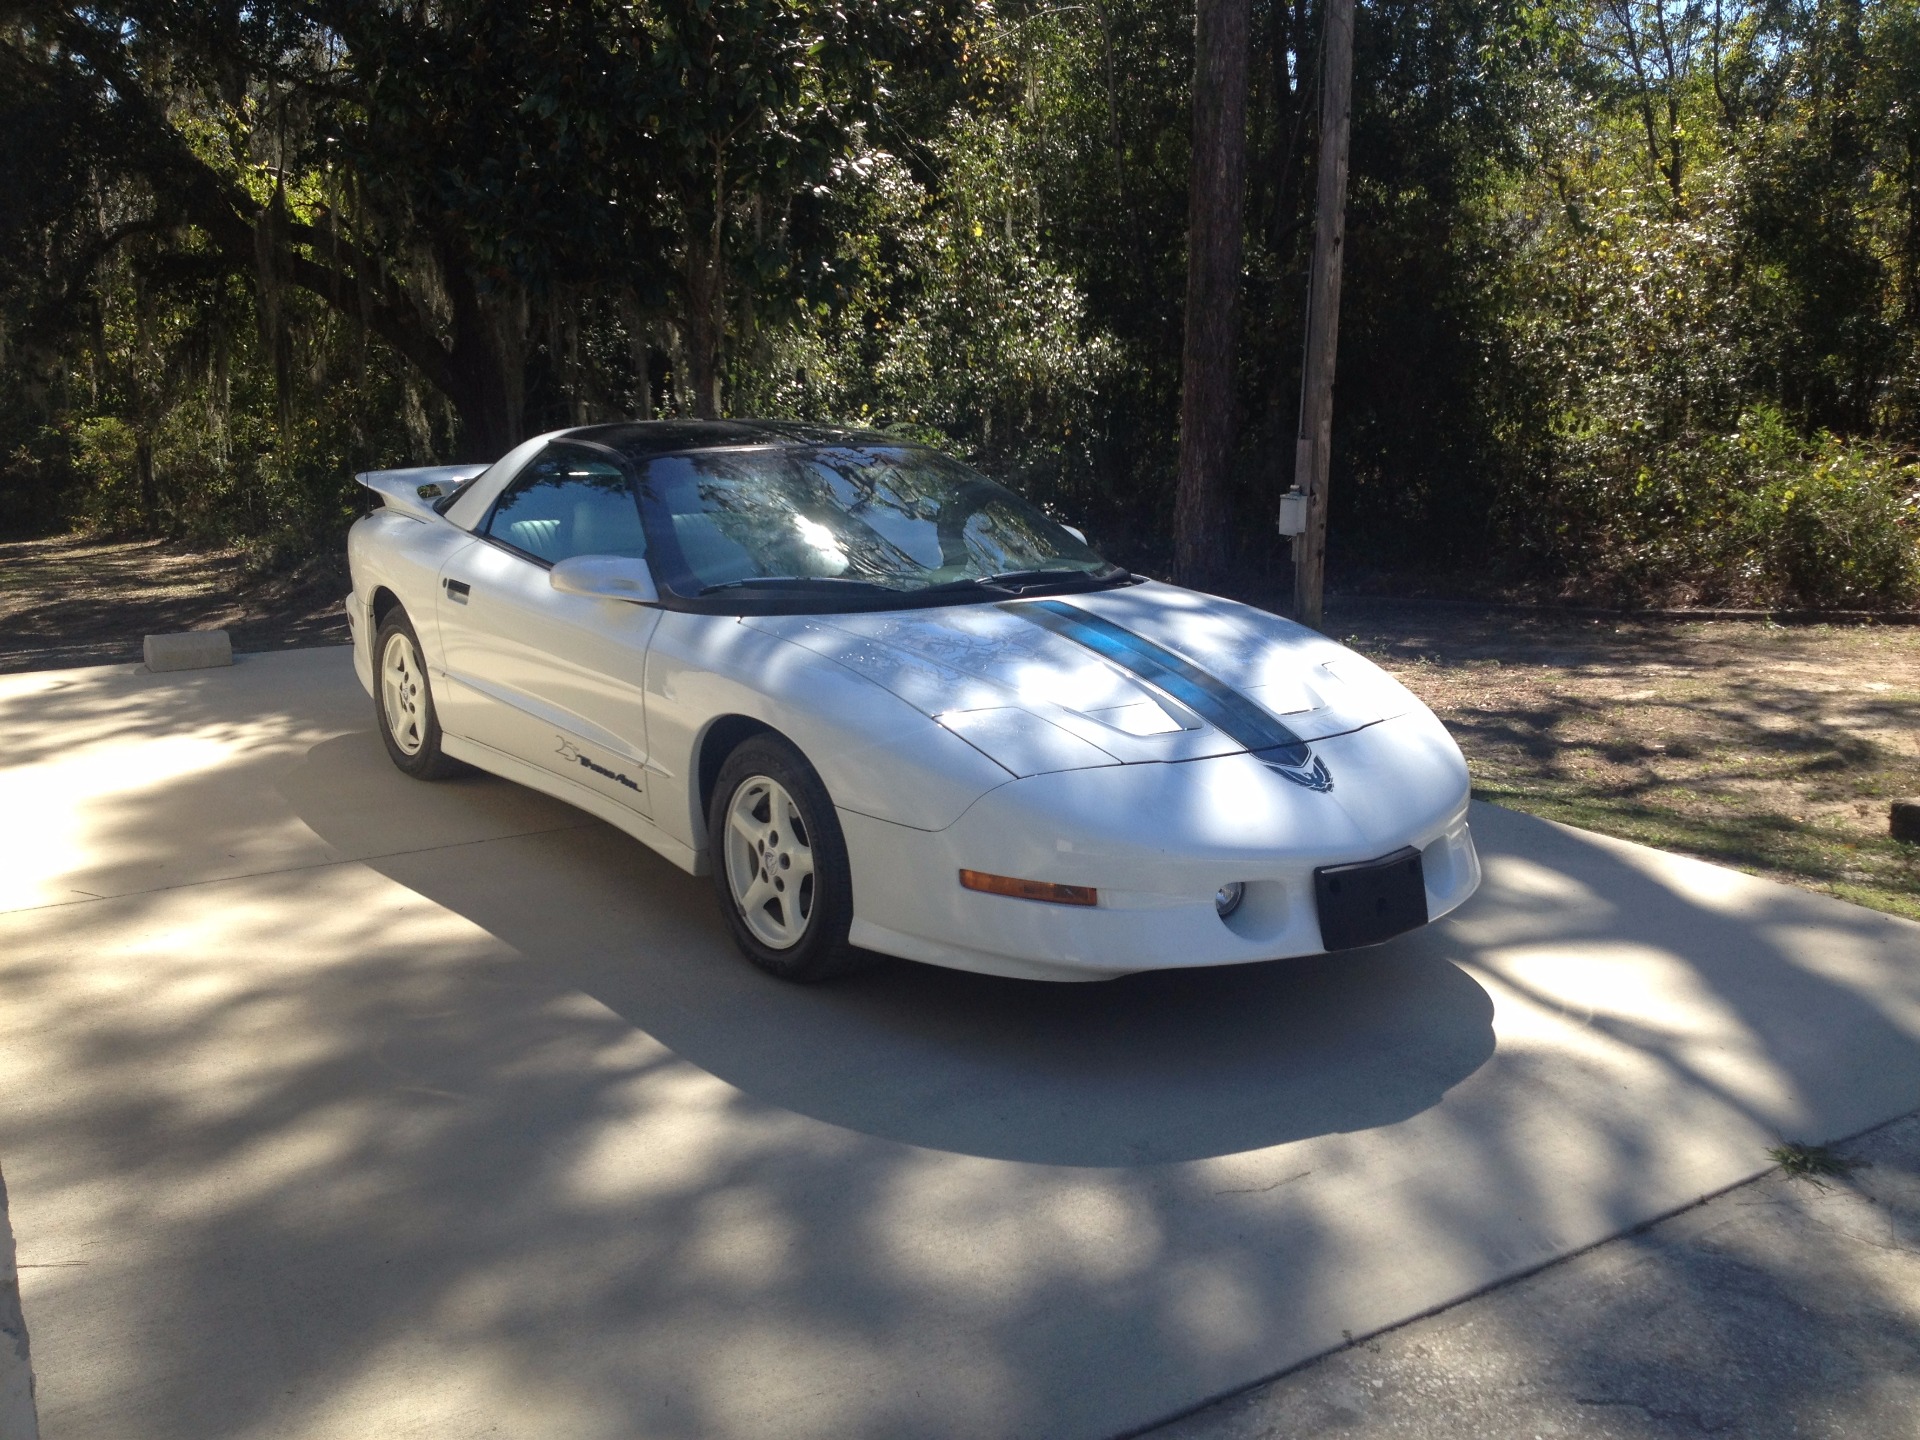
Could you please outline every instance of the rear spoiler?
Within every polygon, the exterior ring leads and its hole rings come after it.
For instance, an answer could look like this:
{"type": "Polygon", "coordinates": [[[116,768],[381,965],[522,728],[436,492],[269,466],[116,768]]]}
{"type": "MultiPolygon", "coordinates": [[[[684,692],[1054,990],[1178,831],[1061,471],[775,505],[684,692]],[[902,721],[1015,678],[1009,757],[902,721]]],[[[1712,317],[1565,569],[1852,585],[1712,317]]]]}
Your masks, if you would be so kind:
{"type": "Polygon", "coordinates": [[[380,495],[385,506],[419,519],[426,519],[438,513],[434,507],[460,484],[480,474],[489,467],[481,463],[361,472],[354,477],[358,483],[380,495]]]}

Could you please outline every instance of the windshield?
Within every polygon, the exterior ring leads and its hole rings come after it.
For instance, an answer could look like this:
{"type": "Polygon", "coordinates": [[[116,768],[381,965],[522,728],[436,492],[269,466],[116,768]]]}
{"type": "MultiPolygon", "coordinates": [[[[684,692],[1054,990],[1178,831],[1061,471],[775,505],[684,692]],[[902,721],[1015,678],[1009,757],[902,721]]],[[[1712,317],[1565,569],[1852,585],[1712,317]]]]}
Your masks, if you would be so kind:
{"type": "Polygon", "coordinates": [[[918,594],[931,591],[1109,584],[1127,575],[1020,497],[948,457],[915,447],[818,445],[710,450],[653,459],[640,471],[639,491],[661,582],[685,597],[748,589],[918,594]]]}

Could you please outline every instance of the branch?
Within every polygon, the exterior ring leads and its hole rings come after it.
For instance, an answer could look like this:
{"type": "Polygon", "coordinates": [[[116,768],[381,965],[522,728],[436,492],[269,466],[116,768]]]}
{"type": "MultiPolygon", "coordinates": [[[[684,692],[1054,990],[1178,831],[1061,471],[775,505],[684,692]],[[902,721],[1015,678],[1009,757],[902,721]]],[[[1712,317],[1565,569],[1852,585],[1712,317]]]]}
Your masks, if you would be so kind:
{"type": "Polygon", "coordinates": [[[118,225],[111,230],[96,236],[67,264],[63,266],[53,285],[53,295],[32,307],[23,328],[25,334],[31,336],[53,327],[59,317],[70,309],[80,288],[104,260],[125,241],[138,235],[157,232],[170,228],[160,218],[151,216],[118,225]]]}
{"type": "MultiPolygon", "coordinates": [[[[54,26],[61,45],[100,75],[147,141],[151,154],[131,157],[160,194],[167,196],[205,233],[231,266],[251,273],[257,266],[256,230],[268,208],[193,152],[137,79],[117,39],[63,16],[54,26]]],[[[449,353],[420,304],[386,278],[373,258],[330,226],[326,232],[284,216],[280,233],[317,253],[328,247],[348,257],[346,268],[328,265],[288,243],[275,242],[274,264],[289,281],[326,302],[345,317],[359,321],[416,367],[431,386],[450,395],[449,353]]],[[[163,223],[156,217],[146,223],[158,229],[163,223]]]]}

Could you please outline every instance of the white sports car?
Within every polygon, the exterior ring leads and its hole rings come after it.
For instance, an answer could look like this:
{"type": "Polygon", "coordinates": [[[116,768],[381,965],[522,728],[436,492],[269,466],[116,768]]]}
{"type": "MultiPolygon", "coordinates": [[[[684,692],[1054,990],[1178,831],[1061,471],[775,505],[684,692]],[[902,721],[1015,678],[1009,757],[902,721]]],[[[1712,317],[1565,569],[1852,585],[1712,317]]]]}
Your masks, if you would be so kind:
{"type": "Polygon", "coordinates": [[[531,439],[492,465],[374,472],[357,477],[385,500],[350,532],[354,658],[394,763],[424,780],[470,765],[552,794],[612,823],[694,874],[710,873],[737,943],[761,967],[795,981],[836,974],[863,950],[992,974],[1063,980],[1312,954],[1380,942],[1455,909],[1479,884],[1463,758],[1433,714],[1377,666],[1312,631],[1246,606],[1138,577],[1096,555],[1078,533],[958,462],[888,436],[764,422],[655,422],[580,427],[531,439]]]}

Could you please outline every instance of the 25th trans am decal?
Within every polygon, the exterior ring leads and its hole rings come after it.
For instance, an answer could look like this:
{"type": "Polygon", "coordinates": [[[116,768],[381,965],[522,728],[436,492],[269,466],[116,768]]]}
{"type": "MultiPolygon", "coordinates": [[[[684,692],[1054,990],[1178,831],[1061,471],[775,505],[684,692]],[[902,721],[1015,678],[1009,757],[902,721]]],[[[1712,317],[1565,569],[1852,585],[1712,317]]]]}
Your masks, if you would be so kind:
{"type": "Polygon", "coordinates": [[[579,751],[572,742],[561,736],[556,736],[560,743],[556,752],[564,759],[577,762],[581,767],[637,793],[641,793],[641,786],[626,774],[614,771],[594,761],[579,751]]]}

